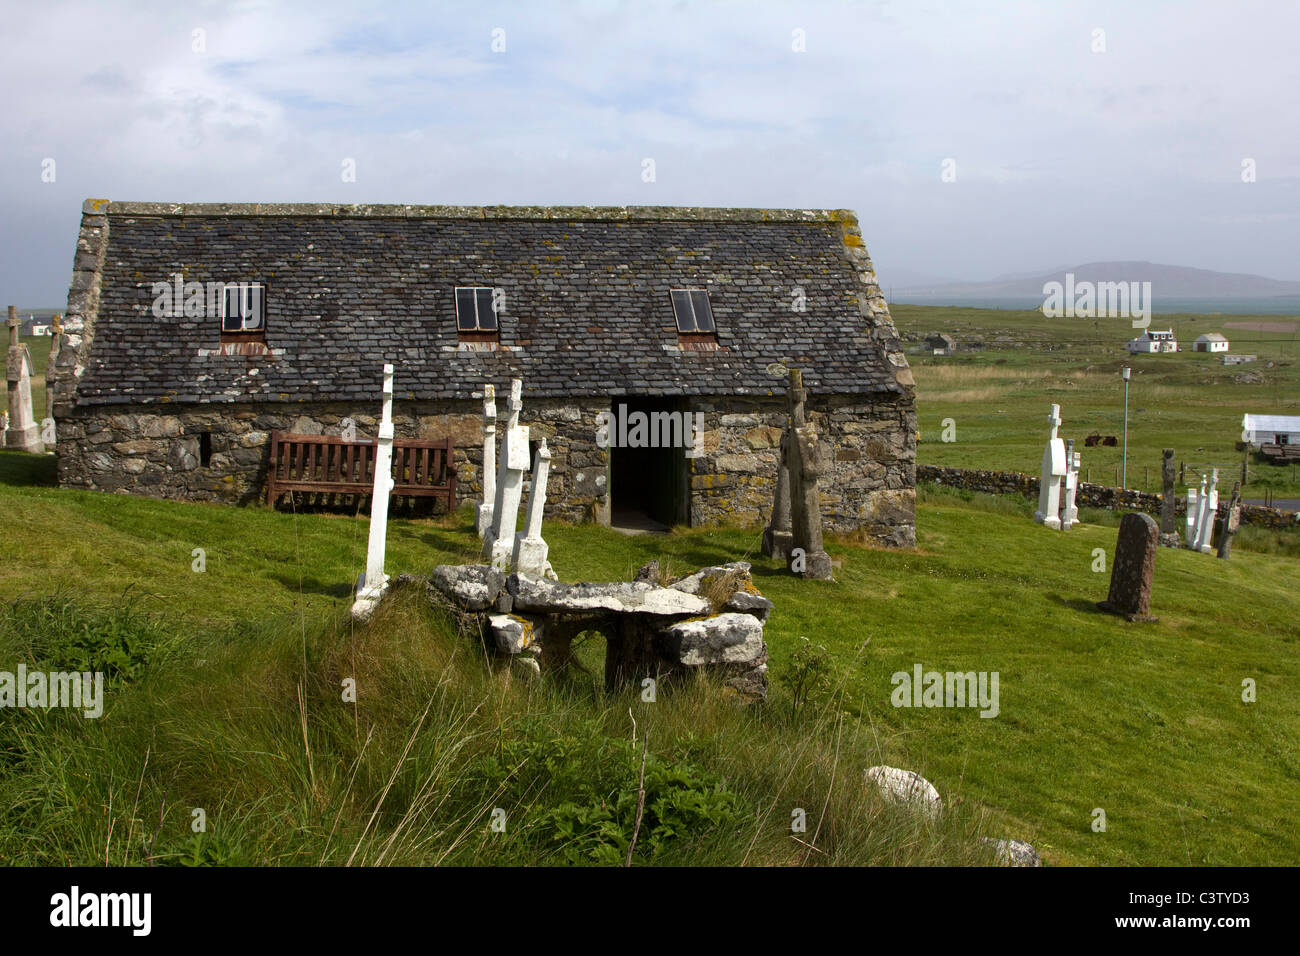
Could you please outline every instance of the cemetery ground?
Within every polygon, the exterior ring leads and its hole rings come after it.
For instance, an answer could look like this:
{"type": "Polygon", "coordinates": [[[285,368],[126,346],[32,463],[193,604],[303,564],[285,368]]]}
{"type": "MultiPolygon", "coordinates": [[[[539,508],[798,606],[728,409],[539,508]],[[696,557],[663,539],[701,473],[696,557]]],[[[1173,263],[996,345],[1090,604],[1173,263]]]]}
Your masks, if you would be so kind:
{"type": "MultiPolygon", "coordinates": [[[[1151,319],[1151,329],[1173,328],[1185,352],[1160,355],[1128,355],[1124,344],[1138,333],[1127,318],[1049,318],[1039,312],[893,304],[891,308],[917,382],[918,464],[1038,473],[1050,404],[1061,405],[1061,437],[1074,438],[1083,458],[1081,480],[1114,485],[1121,462],[1124,414],[1123,365],[1130,365],[1128,487],[1159,493],[1162,448],[1175,448],[1175,461],[1185,463],[1187,481],[1199,485],[1200,472],[1220,468],[1220,494],[1226,497],[1241,474],[1242,452],[1236,450],[1244,413],[1300,415],[1300,317],[1280,315],[1155,314],[1151,319]],[[1228,336],[1231,354],[1256,354],[1258,361],[1232,366],[1221,365],[1220,355],[1190,351],[1196,336],[1214,330],[1228,336]],[[950,333],[961,346],[983,341],[983,349],[949,356],[918,355],[917,346],[932,331],[950,333]],[[1117,447],[1083,447],[1083,439],[1092,432],[1121,439],[1117,447]],[[1232,325],[1294,325],[1298,331],[1261,331],[1232,325]],[[955,423],[955,441],[943,442],[943,420],[955,423]]],[[[1252,452],[1243,499],[1261,499],[1267,489],[1278,499],[1300,497],[1300,467],[1273,464],[1252,452]]]]}
{"type": "MultiPolygon", "coordinates": [[[[1063,534],[1033,524],[1029,501],[920,489],[916,551],[886,551],[830,536],[835,581],[800,581],[760,554],[760,529],[699,528],[631,538],[598,526],[546,525],[552,560],[562,580],[625,580],[652,558],[678,573],[739,558],[753,563],[754,582],[776,605],[769,623],[771,701],[744,707],[708,686],[661,693],[655,703],[599,689],[599,638],[583,649],[592,675],[560,687],[497,668],[413,587],[398,587],[367,627],[349,623],[350,587],[366,558],[365,519],[163,501],[52,488],[52,459],[0,452],[0,505],[6,520],[0,555],[0,660],[51,670],[101,668],[110,674],[102,718],[59,711],[0,711],[0,860],[6,863],[161,864],[622,863],[633,825],[641,749],[648,739],[646,815],[638,835],[636,862],[671,864],[954,864],[991,862],[977,836],[1028,840],[1050,864],[1300,864],[1300,627],[1300,558],[1236,548],[1229,563],[1183,549],[1158,551],[1150,624],[1132,624],[1098,611],[1110,571],[1095,571],[1094,548],[1113,554],[1117,516],[1082,510],[1085,524],[1063,534]],[[924,670],[999,672],[999,710],[893,708],[891,674],[924,670]],[[935,784],[949,809],[936,825],[879,802],[862,773],[877,763],[915,770],[935,784]],[[1242,702],[1242,679],[1257,682],[1257,702],[1242,702]],[[344,679],[356,679],[357,703],[342,701],[344,679]],[[805,811],[807,831],[791,833],[792,813],[805,811]],[[1106,831],[1094,832],[1095,809],[1105,810],[1106,831]],[[199,809],[207,831],[191,832],[199,809]]],[[[475,559],[479,544],[468,507],[446,518],[390,521],[387,570],[425,575],[437,564],[475,559]]],[[[1046,409],[1035,395],[1029,441],[1041,445],[1046,409]]]]}

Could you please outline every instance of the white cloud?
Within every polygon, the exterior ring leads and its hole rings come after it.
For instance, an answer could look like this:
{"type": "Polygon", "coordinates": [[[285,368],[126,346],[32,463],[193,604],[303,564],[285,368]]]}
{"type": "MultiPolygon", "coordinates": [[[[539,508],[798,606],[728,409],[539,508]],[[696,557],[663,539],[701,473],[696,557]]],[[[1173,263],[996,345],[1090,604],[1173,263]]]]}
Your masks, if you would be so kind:
{"type": "Polygon", "coordinates": [[[386,201],[830,206],[857,208],[878,267],[977,277],[1093,258],[1137,258],[1294,277],[1296,189],[1300,171],[1300,69],[1290,47],[1300,23],[1298,8],[1261,2],[1037,3],[479,3],[388,5],[363,11],[341,0],[319,2],[105,6],[90,1],[29,5],[10,10],[0,46],[0,81],[11,96],[0,118],[0,183],[6,288],[25,305],[62,299],[81,200],[87,196],[173,200],[386,201]],[[642,183],[639,164],[647,155],[657,160],[658,182],[642,183]],[[1257,160],[1259,183],[1239,182],[1243,157],[1257,160]],[[39,182],[44,157],[58,160],[57,183],[39,182]],[[940,183],[940,162],[955,158],[959,182],[940,183]],[[357,183],[340,181],[343,158],[357,160],[357,183]],[[1096,27],[1106,30],[1107,53],[1089,51],[1096,27]],[[506,30],[506,53],[490,50],[495,27],[506,30]],[[806,53],[790,49],[794,29],[805,31],[806,53]],[[205,30],[205,52],[192,50],[193,30],[205,30]]]}

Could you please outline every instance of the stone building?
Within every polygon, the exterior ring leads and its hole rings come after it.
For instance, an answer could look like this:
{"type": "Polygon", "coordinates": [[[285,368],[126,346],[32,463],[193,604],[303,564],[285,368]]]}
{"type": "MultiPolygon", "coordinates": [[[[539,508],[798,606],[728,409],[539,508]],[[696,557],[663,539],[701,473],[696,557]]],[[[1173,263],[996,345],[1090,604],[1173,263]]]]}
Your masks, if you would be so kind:
{"type": "Polygon", "coordinates": [[[460,497],[480,495],[482,386],[524,380],[523,423],[553,451],[548,515],[605,522],[626,509],[667,523],[764,522],[770,509],[785,410],[782,362],[803,369],[811,420],[832,454],[821,497],[828,531],[861,531],[886,544],[914,543],[915,417],[913,380],[853,214],[847,211],[606,207],[492,207],[170,204],[88,200],[84,207],[65,322],[50,363],[61,485],[163,497],[245,503],[263,497],[271,431],[336,434],[349,417],[362,437],[375,433],[382,363],[397,365],[394,421],[398,437],[455,438],[460,497]],[[637,413],[692,412],[696,425],[693,447],[627,447],[601,413],[629,418],[637,413]]]}

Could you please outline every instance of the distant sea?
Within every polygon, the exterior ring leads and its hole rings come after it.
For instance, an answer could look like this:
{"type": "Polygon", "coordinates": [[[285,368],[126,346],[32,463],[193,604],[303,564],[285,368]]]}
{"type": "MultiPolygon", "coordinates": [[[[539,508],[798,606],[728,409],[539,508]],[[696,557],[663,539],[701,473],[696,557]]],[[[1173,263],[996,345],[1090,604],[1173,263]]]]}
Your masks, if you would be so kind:
{"type": "MultiPolygon", "coordinates": [[[[1152,313],[1179,313],[1253,315],[1300,315],[1300,296],[1290,296],[1244,299],[1214,298],[1163,298],[1156,296],[1153,303],[1152,313]]],[[[1013,310],[1038,310],[1043,305],[1044,297],[1001,297],[989,298],[933,296],[903,293],[891,296],[886,288],[886,293],[890,303],[1013,310]]]]}

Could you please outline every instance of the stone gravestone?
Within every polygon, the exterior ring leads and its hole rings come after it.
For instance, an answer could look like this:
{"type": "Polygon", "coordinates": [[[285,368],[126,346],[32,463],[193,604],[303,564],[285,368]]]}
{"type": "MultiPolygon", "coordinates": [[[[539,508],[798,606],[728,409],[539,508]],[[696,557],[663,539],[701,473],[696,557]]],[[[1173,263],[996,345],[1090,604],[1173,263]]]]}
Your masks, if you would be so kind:
{"type": "Polygon", "coordinates": [[[1050,436],[1043,453],[1041,470],[1039,503],[1033,519],[1051,529],[1058,529],[1062,526],[1059,515],[1060,505],[1061,479],[1067,475],[1067,465],[1064,441],[1058,437],[1058,429],[1061,423],[1059,405],[1052,404],[1049,418],[1050,436]]]}
{"type": "Polygon", "coordinates": [[[376,447],[366,570],[357,592],[351,612],[354,619],[365,620],[370,616],[388,588],[389,578],[384,569],[386,542],[386,527],[390,495],[394,484],[392,476],[392,454],[394,434],[392,411],[394,366],[386,363],[383,367],[382,415],[376,447]]]}
{"type": "Polygon", "coordinates": [[[1150,516],[1140,513],[1129,513],[1124,516],[1120,524],[1107,599],[1097,605],[1103,610],[1120,615],[1131,621],[1149,622],[1157,620],[1149,615],[1151,586],[1159,533],[1158,525],[1150,516]]]}
{"type": "Polygon", "coordinates": [[[762,550],[765,555],[782,562],[788,562],[793,544],[791,516],[790,481],[789,470],[789,427],[782,436],[779,448],[779,462],[771,520],[763,535],[762,542],[762,550]]]}
{"type": "Polygon", "coordinates": [[[1228,560],[1230,556],[1231,541],[1240,526],[1241,506],[1240,483],[1235,481],[1229,506],[1222,519],[1220,527],[1217,557],[1221,559],[1228,560]]]}
{"type": "Polygon", "coordinates": [[[16,307],[9,305],[8,316],[9,339],[6,368],[9,412],[8,426],[4,434],[5,447],[22,451],[40,454],[45,450],[32,408],[31,379],[33,368],[29,351],[19,340],[19,322],[16,307]]]}
{"type": "Polygon", "coordinates": [[[1067,473],[1065,477],[1065,492],[1061,515],[1061,530],[1068,530],[1075,524],[1079,523],[1078,510],[1076,502],[1079,475],[1081,467],[1081,455],[1074,451],[1074,439],[1066,441],[1067,473]]]}
{"type": "Polygon", "coordinates": [[[1162,491],[1161,506],[1160,545],[1168,547],[1179,547],[1181,543],[1177,527],[1175,478],[1173,449],[1164,449],[1162,453],[1162,491]]]}
{"type": "Polygon", "coordinates": [[[829,580],[833,576],[830,558],[823,548],[822,525],[819,496],[819,479],[824,469],[824,460],[815,428],[805,417],[806,390],[802,386],[801,371],[793,368],[790,372],[788,396],[791,414],[787,432],[788,468],[791,508],[792,544],[791,552],[794,557],[796,573],[806,578],[829,580]],[[801,548],[803,555],[793,554],[801,548]],[[802,561],[802,570],[797,566],[802,561]]]}
{"type": "Polygon", "coordinates": [[[484,387],[483,410],[484,417],[483,432],[483,452],[481,476],[482,500],[476,510],[476,526],[479,537],[483,539],[491,525],[495,499],[496,477],[496,418],[495,387],[489,384],[484,387]]]}
{"type": "Polygon", "coordinates": [[[1208,498],[1202,498],[1200,513],[1198,521],[1198,532],[1196,542],[1196,549],[1203,553],[1210,553],[1214,521],[1218,505],[1218,468],[1213,468],[1212,473],[1208,498]]]}
{"type": "Polygon", "coordinates": [[[501,455],[498,468],[492,521],[484,538],[483,556],[495,569],[507,571],[512,559],[523,483],[529,464],[529,427],[517,425],[521,409],[522,380],[517,378],[511,381],[507,423],[502,439],[501,455]]]}
{"type": "Polygon", "coordinates": [[[547,559],[549,549],[541,534],[551,455],[544,437],[538,449],[531,483],[530,494],[525,517],[525,530],[516,534],[512,556],[512,569],[519,574],[556,579],[556,575],[547,559]]]}

